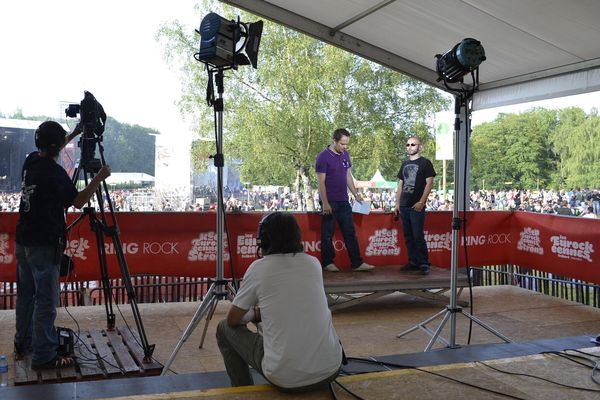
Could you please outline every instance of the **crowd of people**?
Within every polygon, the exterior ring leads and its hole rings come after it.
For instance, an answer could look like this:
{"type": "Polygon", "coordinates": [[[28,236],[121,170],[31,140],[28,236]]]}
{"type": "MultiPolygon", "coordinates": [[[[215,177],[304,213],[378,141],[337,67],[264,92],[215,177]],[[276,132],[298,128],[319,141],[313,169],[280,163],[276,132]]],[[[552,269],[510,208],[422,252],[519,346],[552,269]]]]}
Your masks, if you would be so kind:
{"type": "MultiPolygon", "coordinates": [[[[600,189],[552,190],[548,189],[532,190],[509,189],[505,190],[483,190],[470,192],[470,210],[479,211],[522,211],[588,217],[600,217],[600,189]]],[[[119,189],[110,192],[115,211],[140,211],[144,212],[161,211],[214,211],[216,200],[213,192],[207,193],[204,202],[194,202],[187,200],[183,194],[178,192],[157,192],[151,188],[142,189],[119,189]]],[[[224,202],[227,212],[309,211],[303,196],[293,192],[267,191],[243,191],[228,194],[224,202]]],[[[391,212],[394,208],[396,191],[389,189],[359,189],[364,199],[370,201],[372,212],[391,212]]],[[[452,195],[438,190],[432,190],[427,202],[427,211],[451,211],[453,207],[452,195]]],[[[20,193],[0,192],[0,211],[9,212],[18,212],[20,193]]],[[[312,194],[312,211],[320,209],[317,189],[312,194]]]]}

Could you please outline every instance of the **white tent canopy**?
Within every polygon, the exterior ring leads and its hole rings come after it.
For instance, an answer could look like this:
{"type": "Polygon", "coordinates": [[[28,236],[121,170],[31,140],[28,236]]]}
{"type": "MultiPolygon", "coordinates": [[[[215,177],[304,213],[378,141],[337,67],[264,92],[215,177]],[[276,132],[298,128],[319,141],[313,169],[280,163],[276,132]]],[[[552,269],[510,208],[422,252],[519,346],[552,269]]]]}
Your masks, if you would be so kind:
{"type": "Polygon", "coordinates": [[[473,98],[473,109],[475,110],[600,90],[600,1],[584,0],[332,0],[221,0],[260,16],[275,21],[440,88],[445,89],[436,79],[434,55],[445,52],[464,38],[471,37],[481,41],[486,51],[487,59],[480,67],[480,89],[473,98]]]}
{"type": "Polygon", "coordinates": [[[370,181],[373,182],[386,182],[386,180],[382,175],[379,169],[377,169],[370,181]]]}

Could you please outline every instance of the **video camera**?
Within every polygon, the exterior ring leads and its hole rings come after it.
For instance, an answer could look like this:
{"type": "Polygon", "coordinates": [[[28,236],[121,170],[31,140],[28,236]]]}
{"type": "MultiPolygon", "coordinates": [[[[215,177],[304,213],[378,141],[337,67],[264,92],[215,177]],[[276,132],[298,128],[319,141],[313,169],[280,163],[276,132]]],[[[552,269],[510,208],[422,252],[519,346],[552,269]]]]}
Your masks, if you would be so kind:
{"type": "Polygon", "coordinates": [[[84,98],[80,104],[69,104],[65,111],[66,116],[72,118],[76,118],[79,113],[81,117],[80,122],[83,134],[79,143],[81,150],[81,164],[85,171],[97,173],[102,167],[101,160],[95,158],[95,153],[96,143],[102,141],[102,134],[104,133],[107,116],[102,106],[96,99],[91,92],[84,91],[84,98]]]}

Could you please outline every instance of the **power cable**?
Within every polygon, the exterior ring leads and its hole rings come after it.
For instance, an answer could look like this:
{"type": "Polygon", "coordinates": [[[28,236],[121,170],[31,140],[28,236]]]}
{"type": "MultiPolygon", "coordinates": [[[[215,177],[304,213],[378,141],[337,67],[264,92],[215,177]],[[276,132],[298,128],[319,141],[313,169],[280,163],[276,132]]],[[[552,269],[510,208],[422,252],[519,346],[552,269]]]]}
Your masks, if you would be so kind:
{"type": "Polygon", "coordinates": [[[588,355],[591,357],[600,357],[600,356],[574,349],[566,349],[561,352],[548,352],[548,354],[552,354],[557,355],[578,364],[592,369],[591,376],[592,381],[600,386],[600,380],[595,376],[599,366],[599,362],[590,358],[572,354],[566,353],[569,351],[577,352],[583,354],[588,355]],[[586,359],[585,360],[593,364],[589,365],[585,363],[580,362],[572,358],[586,359]]]}
{"type": "Polygon", "coordinates": [[[382,366],[387,366],[394,367],[400,369],[412,369],[429,374],[452,381],[466,386],[478,389],[483,391],[518,400],[526,400],[526,399],[506,393],[473,384],[454,378],[441,374],[414,366],[397,364],[396,363],[386,362],[374,359],[368,359],[352,357],[347,357],[348,360],[356,361],[360,362],[376,364],[382,366]]]}
{"type": "Polygon", "coordinates": [[[337,398],[333,389],[333,383],[337,384],[337,385],[345,391],[356,399],[361,400],[367,400],[353,392],[345,386],[336,380],[334,380],[330,385],[330,390],[334,397],[332,398],[337,399],[337,398]]]}
{"type": "MultiPolygon", "coordinates": [[[[528,377],[540,380],[556,385],[567,388],[572,389],[591,392],[600,392],[600,389],[595,389],[577,386],[565,384],[560,382],[549,379],[536,375],[525,373],[509,371],[498,368],[485,363],[481,361],[476,362],[485,366],[493,370],[504,374],[511,375],[528,377]]],[[[541,354],[554,354],[560,356],[559,352],[547,352],[541,354]]],[[[579,363],[579,362],[572,360],[571,361],[579,363]]],[[[568,359],[568,357],[564,357],[568,359]]]]}
{"type": "MultiPolygon", "coordinates": [[[[471,127],[468,110],[469,109],[468,104],[469,99],[464,99],[467,103],[464,107],[465,127],[466,134],[464,158],[463,185],[463,246],[465,258],[465,264],[467,276],[467,280],[469,289],[469,302],[470,314],[473,315],[474,306],[473,301],[473,283],[471,277],[472,270],[468,261],[468,257],[467,224],[467,177],[468,155],[470,135],[471,127]]],[[[473,320],[469,317],[469,326],[467,344],[471,344],[472,331],[473,327],[473,320]]],[[[475,86],[475,78],[472,74],[473,81],[475,86]]]]}

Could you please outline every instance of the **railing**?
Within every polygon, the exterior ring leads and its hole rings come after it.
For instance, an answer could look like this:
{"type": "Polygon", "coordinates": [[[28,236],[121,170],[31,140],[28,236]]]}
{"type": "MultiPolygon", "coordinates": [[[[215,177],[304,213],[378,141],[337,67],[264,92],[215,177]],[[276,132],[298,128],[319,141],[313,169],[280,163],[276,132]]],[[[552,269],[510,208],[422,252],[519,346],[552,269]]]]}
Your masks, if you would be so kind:
{"type": "MultiPolygon", "coordinates": [[[[511,285],[520,287],[548,295],[595,307],[600,309],[600,286],[573,279],[514,265],[498,265],[472,268],[473,286],[511,285]]],[[[208,278],[201,278],[179,277],[146,275],[131,277],[137,303],[154,303],[195,301],[202,300],[212,280],[208,278]]],[[[65,306],[96,305],[105,304],[104,294],[99,282],[95,281],[65,283],[61,284],[60,305],[65,306]]],[[[16,282],[5,282],[0,285],[0,309],[14,309],[16,305],[16,282]]],[[[129,302],[126,288],[120,279],[113,279],[111,282],[113,302],[117,304],[125,304],[129,302]]]]}
{"type": "Polygon", "coordinates": [[[600,309],[600,286],[571,278],[558,276],[548,273],[514,265],[499,265],[495,266],[478,267],[472,268],[473,274],[473,286],[510,285],[517,286],[551,296],[560,298],[595,307],[600,309]]]}
{"type": "MultiPolygon", "coordinates": [[[[195,301],[202,300],[212,280],[208,278],[174,277],[168,276],[136,276],[131,279],[137,303],[154,303],[195,301]]],[[[59,298],[60,306],[76,306],[105,304],[105,296],[99,281],[87,281],[85,282],[61,283],[61,292],[59,298]]],[[[16,282],[4,282],[0,288],[0,309],[14,309],[16,305],[16,282]]],[[[112,290],[113,304],[127,304],[129,301],[126,288],[121,279],[110,280],[112,290]]]]}

